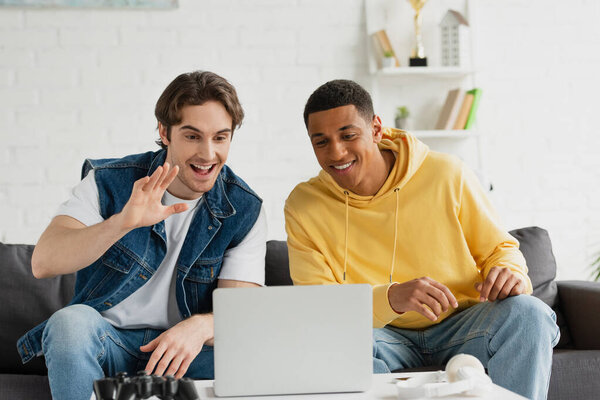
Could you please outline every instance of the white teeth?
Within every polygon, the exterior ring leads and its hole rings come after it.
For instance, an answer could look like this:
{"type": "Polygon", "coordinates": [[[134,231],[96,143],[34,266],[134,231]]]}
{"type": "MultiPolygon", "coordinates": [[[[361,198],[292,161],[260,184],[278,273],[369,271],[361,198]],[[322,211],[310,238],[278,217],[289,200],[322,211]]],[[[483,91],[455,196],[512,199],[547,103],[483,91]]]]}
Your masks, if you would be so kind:
{"type": "Polygon", "coordinates": [[[192,164],[195,168],[203,170],[207,170],[211,168],[212,166],[213,165],[205,166],[204,166],[192,164]]]}
{"type": "Polygon", "coordinates": [[[349,163],[338,166],[333,166],[334,168],[338,170],[342,170],[348,168],[352,163],[353,162],[349,162],[349,163]]]}

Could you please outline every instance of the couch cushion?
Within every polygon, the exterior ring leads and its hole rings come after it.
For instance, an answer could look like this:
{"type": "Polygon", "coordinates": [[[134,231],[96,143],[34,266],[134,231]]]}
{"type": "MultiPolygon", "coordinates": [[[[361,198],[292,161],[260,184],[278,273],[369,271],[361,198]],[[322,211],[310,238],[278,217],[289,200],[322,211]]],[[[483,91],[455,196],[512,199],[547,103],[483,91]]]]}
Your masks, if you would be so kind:
{"type": "Polygon", "coordinates": [[[600,381],[598,377],[600,369],[600,350],[555,350],[553,357],[552,366],[551,378],[549,387],[548,400],[558,400],[562,399],[579,400],[597,399],[600,392],[600,381]]]}
{"type": "Polygon", "coordinates": [[[47,376],[27,375],[0,374],[0,399],[12,399],[16,400],[21,399],[52,400],[47,376]]]}
{"type": "Polygon", "coordinates": [[[529,271],[529,276],[532,282],[533,288],[533,295],[539,298],[551,307],[555,311],[557,318],[557,324],[560,328],[561,336],[560,340],[556,347],[559,348],[565,348],[570,347],[572,342],[566,321],[560,308],[557,285],[554,280],[556,276],[556,261],[552,251],[552,246],[548,232],[542,228],[534,226],[517,229],[508,232],[520,242],[520,249],[526,260],[529,271]]]}
{"type": "Polygon", "coordinates": [[[271,240],[267,242],[266,263],[265,267],[266,271],[265,284],[269,286],[293,285],[290,275],[289,270],[289,262],[287,245],[286,241],[271,240]]]}
{"type": "Polygon", "coordinates": [[[75,279],[75,274],[46,279],[37,279],[33,277],[31,270],[31,255],[33,251],[33,245],[0,244],[0,273],[2,277],[2,307],[0,307],[0,341],[0,373],[25,374],[36,374],[43,375],[47,373],[43,358],[36,358],[23,366],[16,348],[16,341],[26,332],[49,317],[56,311],[68,303],[72,297],[75,279]]]}
{"type": "Polygon", "coordinates": [[[529,274],[534,290],[533,294],[551,307],[555,307],[558,302],[558,289],[554,280],[556,276],[556,262],[552,250],[551,242],[547,231],[541,228],[533,226],[514,230],[508,232],[520,242],[520,249],[526,260],[529,270],[529,274]]]}

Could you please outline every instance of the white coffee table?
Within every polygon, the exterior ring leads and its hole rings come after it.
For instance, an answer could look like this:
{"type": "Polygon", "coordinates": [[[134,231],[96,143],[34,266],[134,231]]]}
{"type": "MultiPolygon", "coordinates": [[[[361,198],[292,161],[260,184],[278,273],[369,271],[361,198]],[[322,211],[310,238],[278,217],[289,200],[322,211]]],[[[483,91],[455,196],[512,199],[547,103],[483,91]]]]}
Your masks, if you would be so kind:
{"type": "MultiPolygon", "coordinates": [[[[395,384],[399,378],[413,377],[419,374],[426,374],[430,372],[418,372],[414,373],[373,374],[373,383],[371,388],[368,392],[350,393],[316,394],[302,395],[271,396],[219,397],[215,396],[213,388],[214,381],[210,380],[200,381],[196,381],[196,388],[202,400],[211,399],[232,400],[236,399],[245,400],[291,400],[302,399],[335,400],[340,399],[393,400],[397,399],[397,392],[395,384]]],[[[484,397],[466,396],[457,395],[451,396],[447,396],[437,399],[450,400],[464,399],[475,400],[527,400],[527,399],[497,385],[493,385],[492,391],[484,397]]]]}

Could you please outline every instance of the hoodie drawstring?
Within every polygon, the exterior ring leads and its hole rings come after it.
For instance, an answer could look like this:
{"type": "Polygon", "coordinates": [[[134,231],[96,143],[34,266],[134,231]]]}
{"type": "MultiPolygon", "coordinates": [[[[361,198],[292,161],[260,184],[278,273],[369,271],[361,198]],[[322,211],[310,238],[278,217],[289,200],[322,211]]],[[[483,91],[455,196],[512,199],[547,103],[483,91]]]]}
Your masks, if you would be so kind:
{"type": "MultiPolygon", "coordinates": [[[[389,278],[389,282],[392,283],[392,278],[394,270],[396,255],[397,246],[398,224],[399,200],[399,188],[395,188],[394,191],[396,195],[396,203],[394,219],[394,232],[393,251],[390,270],[389,278]]],[[[345,237],[344,262],[343,281],[344,284],[346,280],[347,264],[348,240],[349,218],[349,192],[344,190],[345,198],[345,237]]]]}
{"type": "Polygon", "coordinates": [[[394,232],[393,251],[389,279],[389,283],[392,283],[392,278],[394,270],[396,255],[397,242],[398,226],[398,222],[399,200],[399,188],[395,188],[394,191],[396,195],[396,203],[394,223],[394,232]]]}
{"type": "Polygon", "coordinates": [[[348,240],[348,231],[349,219],[348,221],[349,214],[349,193],[348,191],[344,191],[345,197],[345,240],[344,263],[343,282],[344,284],[346,280],[347,262],[348,240]]]}

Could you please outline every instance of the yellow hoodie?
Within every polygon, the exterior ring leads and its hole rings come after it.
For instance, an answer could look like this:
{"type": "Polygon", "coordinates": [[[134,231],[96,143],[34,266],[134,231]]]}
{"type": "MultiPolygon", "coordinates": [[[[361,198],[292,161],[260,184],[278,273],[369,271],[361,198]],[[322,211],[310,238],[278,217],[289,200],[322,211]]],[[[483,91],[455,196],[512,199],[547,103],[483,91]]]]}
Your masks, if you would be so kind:
{"type": "Polygon", "coordinates": [[[379,145],[380,149],[394,151],[396,162],[385,183],[375,196],[361,196],[341,188],[323,169],[318,176],[297,185],[286,200],[285,213],[291,276],[295,284],[367,283],[373,285],[373,325],[377,328],[390,324],[399,328],[418,329],[440,322],[456,310],[450,309],[433,322],[416,312],[397,313],[390,307],[387,292],[393,282],[403,282],[426,276],[446,285],[457,299],[461,310],[477,303],[479,296],[473,285],[485,279],[492,266],[505,267],[524,275],[531,294],[531,287],[524,258],[518,249],[519,243],[500,227],[492,207],[475,176],[457,157],[431,151],[426,145],[404,131],[384,128],[384,138],[379,145]]]}

